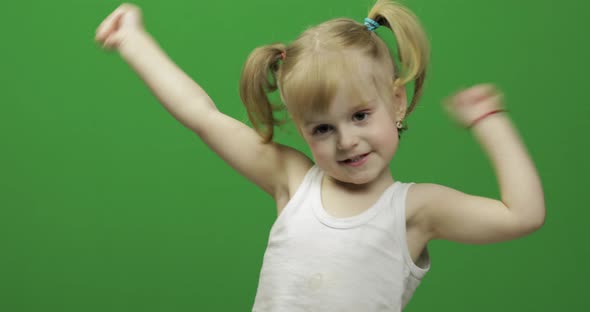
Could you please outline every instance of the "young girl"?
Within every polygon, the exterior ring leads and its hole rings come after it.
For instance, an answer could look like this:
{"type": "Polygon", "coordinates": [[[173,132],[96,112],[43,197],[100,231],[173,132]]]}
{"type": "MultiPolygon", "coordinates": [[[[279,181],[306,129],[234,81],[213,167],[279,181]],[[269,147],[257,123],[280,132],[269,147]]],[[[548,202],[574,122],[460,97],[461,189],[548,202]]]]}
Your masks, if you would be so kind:
{"type": "Polygon", "coordinates": [[[478,85],[454,95],[445,106],[454,119],[472,132],[492,161],[499,181],[502,200],[469,195],[444,186],[427,183],[404,183],[394,179],[389,166],[398,146],[400,134],[406,129],[404,122],[420,99],[428,65],[429,49],[425,34],[415,16],[401,5],[385,0],[378,0],[363,22],[343,18],[331,20],[309,29],[289,45],[277,43],[255,49],[246,61],[240,83],[240,94],[255,130],[220,112],[207,94],[169,59],[142,26],[140,10],[135,5],[123,4],[104,20],[97,30],[96,39],[105,49],[116,49],[145,82],[172,115],[193,131],[229,164],[275,199],[279,216],[271,230],[253,309],[257,311],[401,311],[431,266],[426,243],[436,238],[464,243],[483,244],[515,239],[539,229],[544,222],[545,212],[543,192],[536,170],[502,105],[500,95],[491,85],[478,85]],[[292,148],[273,142],[274,110],[282,108],[271,105],[267,95],[277,89],[289,115],[311,150],[313,161],[292,148]],[[400,67],[396,66],[387,46],[373,30],[384,26],[395,34],[400,67]],[[413,99],[407,100],[405,86],[413,81],[413,99]]]}

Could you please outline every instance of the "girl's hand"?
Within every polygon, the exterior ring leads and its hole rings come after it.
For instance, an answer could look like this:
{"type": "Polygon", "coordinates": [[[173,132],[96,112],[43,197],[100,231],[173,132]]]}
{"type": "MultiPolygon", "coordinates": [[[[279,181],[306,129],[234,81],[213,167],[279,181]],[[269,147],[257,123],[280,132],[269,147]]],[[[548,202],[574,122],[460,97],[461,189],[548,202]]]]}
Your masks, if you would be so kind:
{"type": "Polygon", "coordinates": [[[473,121],[489,112],[499,109],[503,109],[502,95],[492,84],[480,84],[459,92],[452,96],[443,103],[446,111],[463,127],[468,127],[473,121]]]}
{"type": "Polygon", "coordinates": [[[142,21],[140,8],[132,4],[124,3],[112,12],[99,26],[96,31],[95,40],[102,45],[102,47],[108,50],[119,49],[126,41],[129,37],[141,32],[144,32],[144,27],[142,21]]]}

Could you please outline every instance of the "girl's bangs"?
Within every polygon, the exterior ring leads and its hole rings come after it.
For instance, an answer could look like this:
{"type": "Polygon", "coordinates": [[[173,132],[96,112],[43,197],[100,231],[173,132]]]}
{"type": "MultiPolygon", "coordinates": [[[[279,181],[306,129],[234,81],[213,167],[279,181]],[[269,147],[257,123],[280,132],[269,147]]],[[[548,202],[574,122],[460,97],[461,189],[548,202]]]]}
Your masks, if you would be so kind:
{"type": "Polygon", "coordinates": [[[308,120],[314,115],[326,113],[329,109],[333,98],[339,88],[350,86],[355,86],[359,87],[363,80],[359,78],[357,67],[355,60],[346,57],[341,53],[318,53],[295,66],[288,76],[284,76],[282,87],[282,93],[285,103],[292,118],[297,122],[308,120]]]}

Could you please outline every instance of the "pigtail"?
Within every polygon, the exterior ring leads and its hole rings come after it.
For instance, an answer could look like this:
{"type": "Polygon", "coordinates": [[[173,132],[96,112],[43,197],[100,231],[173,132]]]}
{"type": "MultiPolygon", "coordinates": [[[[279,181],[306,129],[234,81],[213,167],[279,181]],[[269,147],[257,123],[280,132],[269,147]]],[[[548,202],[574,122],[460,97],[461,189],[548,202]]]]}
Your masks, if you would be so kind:
{"type": "Polygon", "coordinates": [[[274,117],[274,112],[283,109],[281,106],[272,104],[268,98],[267,94],[277,90],[277,84],[276,75],[279,68],[279,62],[282,58],[281,55],[286,49],[285,45],[279,43],[257,48],[250,54],[243,68],[240,81],[240,97],[247,110],[249,119],[255,129],[262,138],[266,144],[273,139],[274,126],[282,123],[274,117]]]}
{"type": "Polygon", "coordinates": [[[430,49],[426,35],[416,16],[406,8],[398,3],[387,0],[378,0],[367,16],[378,23],[391,29],[395,35],[401,66],[401,74],[394,80],[394,88],[401,87],[414,80],[414,91],[412,100],[407,110],[406,116],[412,111],[422,94],[424,81],[425,81],[430,49]]]}

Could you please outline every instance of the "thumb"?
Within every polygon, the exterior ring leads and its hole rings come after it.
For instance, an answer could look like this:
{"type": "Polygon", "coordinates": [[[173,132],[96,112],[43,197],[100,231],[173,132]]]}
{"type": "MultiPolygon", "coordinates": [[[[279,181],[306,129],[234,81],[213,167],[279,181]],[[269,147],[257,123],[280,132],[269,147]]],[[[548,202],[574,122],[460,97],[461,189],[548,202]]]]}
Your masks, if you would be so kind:
{"type": "Polygon", "coordinates": [[[122,41],[122,33],[118,31],[118,32],[111,33],[104,41],[103,46],[104,49],[111,50],[118,49],[122,41]]]}

